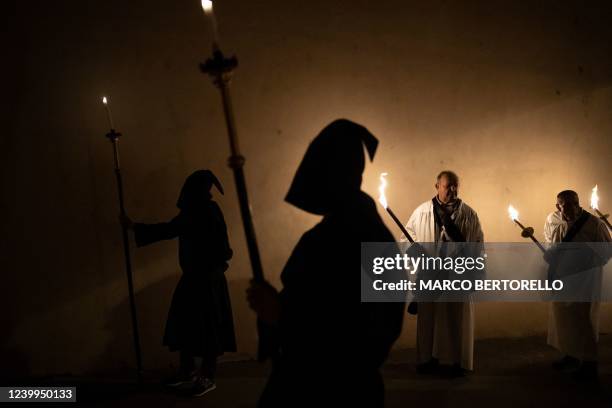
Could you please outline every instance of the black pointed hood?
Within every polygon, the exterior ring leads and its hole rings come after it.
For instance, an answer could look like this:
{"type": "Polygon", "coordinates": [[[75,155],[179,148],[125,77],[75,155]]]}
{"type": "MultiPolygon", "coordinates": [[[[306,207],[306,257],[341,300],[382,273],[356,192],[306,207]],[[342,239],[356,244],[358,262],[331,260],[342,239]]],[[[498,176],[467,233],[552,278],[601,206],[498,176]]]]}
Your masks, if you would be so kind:
{"type": "Polygon", "coordinates": [[[345,119],[339,119],[326,126],[310,144],[295,175],[285,200],[291,204],[308,212],[321,215],[327,214],[335,208],[349,195],[360,190],[365,163],[364,145],[368,153],[370,160],[373,160],[379,141],[363,126],[345,119]]]}
{"type": "Polygon", "coordinates": [[[213,185],[217,188],[220,193],[224,195],[224,192],[221,184],[214,174],[209,170],[198,170],[191,174],[186,180],[183,186],[177,203],[177,207],[182,210],[187,209],[197,208],[212,199],[210,191],[213,185]]]}

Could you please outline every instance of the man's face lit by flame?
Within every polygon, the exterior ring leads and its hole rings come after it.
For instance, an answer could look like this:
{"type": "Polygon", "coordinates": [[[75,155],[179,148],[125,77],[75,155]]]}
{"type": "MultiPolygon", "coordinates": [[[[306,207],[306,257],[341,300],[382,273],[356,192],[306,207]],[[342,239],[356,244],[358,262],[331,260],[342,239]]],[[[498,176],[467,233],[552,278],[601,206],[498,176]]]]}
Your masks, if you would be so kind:
{"type": "Polygon", "coordinates": [[[456,199],[458,195],[458,184],[456,181],[452,180],[446,175],[442,175],[435,185],[437,192],[438,199],[443,203],[447,203],[452,201],[456,199]]]}
{"type": "Polygon", "coordinates": [[[581,208],[578,201],[562,197],[558,197],[556,206],[559,211],[561,211],[564,221],[573,221],[577,219],[580,213],[581,208]]]}

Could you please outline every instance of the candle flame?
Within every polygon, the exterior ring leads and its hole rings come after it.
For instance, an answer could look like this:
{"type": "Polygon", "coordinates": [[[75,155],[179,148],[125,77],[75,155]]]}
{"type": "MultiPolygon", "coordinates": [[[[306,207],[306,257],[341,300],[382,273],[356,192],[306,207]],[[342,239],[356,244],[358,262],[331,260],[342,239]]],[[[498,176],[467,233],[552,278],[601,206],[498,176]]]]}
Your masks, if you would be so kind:
{"type": "Polygon", "coordinates": [[[206,14],[208,15],[213,12],[213,2],[210,0],[202,0],[201,3],[203,9],[205,13],[206,14]]]}
{"type": "Polygon", "coordinates": [[[598,209],[598,205],[599,199],[597,191],[598,191],[598,187],[596,184],[595,186],[592,190],[591,199],[591,208],[596,210],[598,209]]]}
{"type": "Polygon", "coordinates": [[[102,99],[103,104],[106,105],[107,105],[108,101],[106,96],[105,95],[102,99]]]}
{"type": "Polygon", "coordinates": [[[385,178],[386,177],[388,173],[385,172],[380,174],[379,196],[379,202],[386,210],[388,206],[387,200],[385,194],[385,190],[387,186],[388,182],[385,178]]]}
{"type": "Polygon", "coordinates": [[[509,205],[508,210],[509,215],[510,217],[513,221],[518,220],[518,218],[519,214],[517,209],[516,209],[511,205],[509,205]]]}

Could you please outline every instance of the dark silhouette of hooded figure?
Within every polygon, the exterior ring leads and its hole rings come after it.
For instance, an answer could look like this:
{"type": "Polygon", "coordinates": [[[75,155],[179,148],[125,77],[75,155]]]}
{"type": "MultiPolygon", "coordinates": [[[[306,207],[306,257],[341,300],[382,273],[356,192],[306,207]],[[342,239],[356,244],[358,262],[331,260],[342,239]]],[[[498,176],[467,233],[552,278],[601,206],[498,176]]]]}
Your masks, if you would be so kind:
{"type": "Polygon", "coordinates": [[[178,238],[179,263],[182,270],[182,275],[175,290],[168,315],[163,342],[171,351],[181,351],[181,377],[190,377],[198,368],[194,357],[201,357],[202,363],[201,374],[212,380],[214,376],[216,357],[226,352],[236,351],[232,312],[228,288],[224,273],[228,267],[228,261],[232,256],[224,218],[220,208],[212,198],[210,191],[213,185],[223,194],[222,186],[210,170],[199,170],[190,175],[186,180],[180,194],[177,205],[181,212],[169,222],[150,224],[137,223],[133,225],[137,245],[142,246],[161,240],[178,238]]]}
{"type": "Polygon", "coordinates": [[[269,381],[260,399],[259,407],[332,406],[352,406],[379,407],[384,405],[384,386],[379,370],[394,342],[400,334],[404,307],[403,303],[360,303],[360,242],[393,242],[394,238],[378,214],[374,200],[360,189],[365,162],[364,145],[370,158],[374,157],[378,141],[365,127],[347,120],[336,120],[323,129],[310,145],[296,173],[286,198],[287,202],[305,211],[324,216],[321,221],[301,237],[281,274],[283,288],[277,296],[280,309],[277,326],[279,350],[269,381]]]}

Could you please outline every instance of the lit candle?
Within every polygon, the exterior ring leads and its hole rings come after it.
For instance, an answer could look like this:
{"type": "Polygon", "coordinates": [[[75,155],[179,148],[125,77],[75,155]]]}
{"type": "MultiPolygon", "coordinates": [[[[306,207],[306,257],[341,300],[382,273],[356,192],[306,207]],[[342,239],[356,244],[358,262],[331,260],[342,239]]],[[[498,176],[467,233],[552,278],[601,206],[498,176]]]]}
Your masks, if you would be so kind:
{"type": "Polygon", "coordinates": [[[109,122],[110,129],[113,130],[114,130],[114,125],[110,108],[108,101],[109,102],[106,96],[105,95],[102,99],[102,101],[105,107],[107,113],[107,117],[109,122]]]}
{"type": "Polygon", "coordinates": [[[218,36],[217,25],[215,15],[213,9],[213,2],[210,0],[202,0],[201,3],[203,9],[206,16],[209,18],[211,26],[213,38],[213,49],[216,50],[218,49],[218,36]]]}

